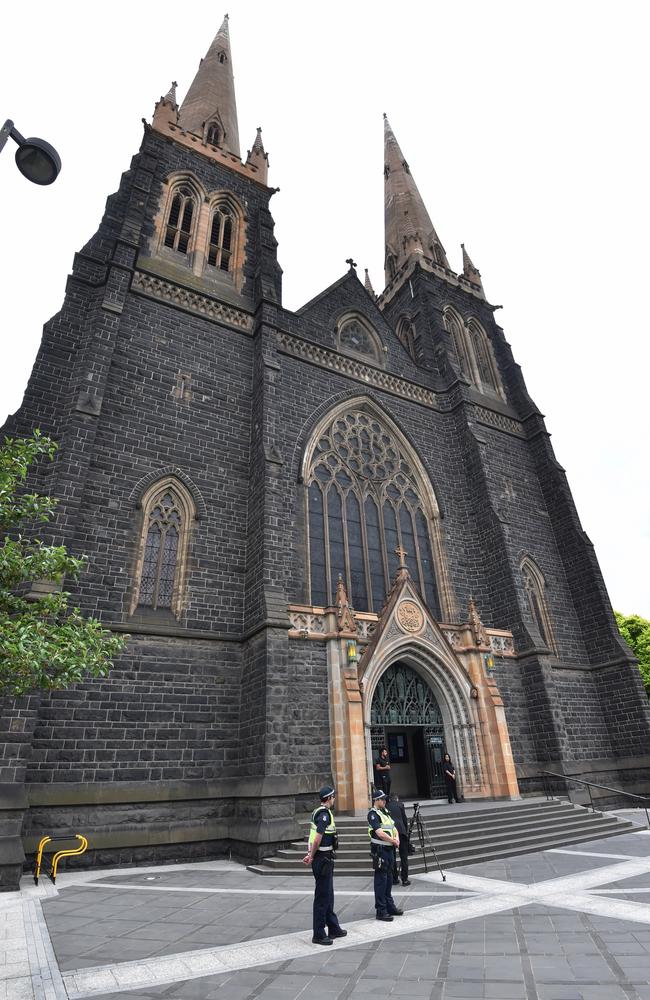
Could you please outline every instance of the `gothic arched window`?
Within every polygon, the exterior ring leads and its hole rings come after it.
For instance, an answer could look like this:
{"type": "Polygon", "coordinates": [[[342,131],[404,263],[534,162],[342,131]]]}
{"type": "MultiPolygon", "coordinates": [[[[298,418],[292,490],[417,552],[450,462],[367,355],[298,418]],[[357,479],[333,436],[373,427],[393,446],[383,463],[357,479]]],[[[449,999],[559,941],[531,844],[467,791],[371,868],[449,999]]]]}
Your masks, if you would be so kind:
{"type": "Polygon", "coordinates": [[[499,384],[491,348],[486,333],[475,319],[470,318],[467,325],[471,342],[480,387],[484,391],[499,393],[499,384]]]}
{"type": "Polygon", "coordinates": [[[305,469],[309,539],[311,604],[328,606],[332,601],[339,575],[343,576],[352,605],[358,610],[380,612],[399,565],[398,548],[406,551],[406,561],[413,579],[435,617],[440,618],[440,609],[434,552],[437,564],[442,557],[433,492],[410,449],[385,421],[359,406],[341,411],[323,426],[308,454],[305,469]]]}
{"type": "Polygon", "coordinates": [[[217,146],[220,144],[221,138],[221,130],[217,122],[210,122],[206,128],[205,139],[206,143],[217,146]]]}
{"type": "Polygon", "coordinates": [[[377,336],[366,321],[358,316],[349,316],[341,318],[338,324],[337,343],[338,349],[352,354],[364,356],[375,363],[379,362],[381,346],[377,336]]]}
{"type": "Polygon", "coordinates": [[[412,321],[406,317],[402,317],[399,321],[396,330],[398,338],[402,344],[411,356],[414,361],[418,362],[417,335],[415,327],[412,321]]]}
{"type": "Polygon", "coordinates": [[[136,571],[136,578],[131,613],[140,608],[156,611],[170,611],[178,617],[182,604],[190,525],[195,515],[194,505],[186,489],[174,477],[169,477],[149,489],[142,502],[142,529],[136,571]]]}
{"type": "Polygon", "coordinates": [[[395,277],[397,270],[397,264],[395,256],[391,254],[389,254],[386,259],[386,269],[388,276],[389,280],[391,280],[395,277]]]}
{"type": "Polygon", "coordinates": [[[539,568],[531,558],[527,557],[521,562],[521,573],[531,615],[543,642],[550,648],[555,650],[555,643],[546,597],[546,586],[544,578],[539,568]]]}
{"type": "Polygon", "coordinates": [[[472,373],[468,355],[468,351],[463,326],[463,322],[458,314],[450,306],[444,310],[443,317],[444,324],[451,337],[457,364],[463,377],[470,381],[473,381],[472,373]]]}
{"type": "Polygon", "coordinates": [[[211,221],[208,254],[208,263],[220,270],[227,272],[232,270],[234,243],[235,243],[236,222],[231,208],[226,204],[221,204],[216,207],[211,221]]]}
{"type": "Polygon", "coordinates": [[[184,185],[176,188],[172,195],[164,233],[164,246],[183,254],[187,254],[191,240],[196,209],[195,197],[191,189],[184,185]]]}

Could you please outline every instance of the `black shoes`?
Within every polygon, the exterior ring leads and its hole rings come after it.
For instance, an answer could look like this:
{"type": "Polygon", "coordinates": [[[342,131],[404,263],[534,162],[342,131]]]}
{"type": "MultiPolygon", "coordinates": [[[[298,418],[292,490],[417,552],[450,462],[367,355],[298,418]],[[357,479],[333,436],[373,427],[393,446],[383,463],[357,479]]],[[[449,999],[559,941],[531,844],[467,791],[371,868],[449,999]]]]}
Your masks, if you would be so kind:
{"type": "Polygon", "coordinates": [[[332,940],[338,938],[342,938],[347,936],[348,931],[341,928],[334,931],[329,931],[329,938],[332,940]]]}
{"type": "Polygon", "coordinates": [[[404,911],[400,908],[396,908],[390,911],[389,910],[389,915],[392,919],[393,916],[399,916],[403,915],[404,911]]]}
{"type": "Polygon", "coordinates": [[[411,884],[411,881],[408,879],[402,880],[402,886],[407,886],[411,884]]]}
{"type": "Polygon", "coordinates": [[[333,941],[331,937],[327,936],[320,938],[313,936],[312,941],[313,944],[324,945],[332,945],[333,941]]]}
{"type": "Polygon", "coordinates": [[[393,922],[393,916],[386,913],[376,913],[376,919],[381,921],[388,922],[393,922]]]}

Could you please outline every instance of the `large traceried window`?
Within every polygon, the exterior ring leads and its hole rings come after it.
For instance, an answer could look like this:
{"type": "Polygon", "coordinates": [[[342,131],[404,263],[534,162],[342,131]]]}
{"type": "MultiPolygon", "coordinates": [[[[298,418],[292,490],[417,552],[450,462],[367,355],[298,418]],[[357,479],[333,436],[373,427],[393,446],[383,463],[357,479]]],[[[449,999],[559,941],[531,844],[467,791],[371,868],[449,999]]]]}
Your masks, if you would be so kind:
{"type": "Polygon", "coordinates": [[[521,572],[530,612],[542,640],[549,648],[555,651],[556,646],[546,599],[546,586],[544,577],[536,563],[529,557],[525,557],[521,564],[521,572]]]}
{"type": "Polygon", "coordinates": [[[346,584],[350,600],[355,609],[379,612],[390,589],[400,561],[397,549],[404,549],[410,574],[435,617],[441,616],[433,551],[439,556],[438,535],[432,534],[437,514],[432,493],[408,448],[386,422],[369,410],[359,406],[341,411],[322,429],[308,457],[305,471],[309,547],[311,604],[331,605],[340,573],[346,584]]]}
{"type": "Polygon", "coordinates": [[[143,499],[142,506],[143,513],[142,528],[136,571],[136,583],[132,603],[131,614],[137,609],[149,609],[153,611],[168,611],[178,616],[182,603],[186,565],[187,547],[190,525],[194,517],[194,506],[188,493],[179,481],[170,477],[152,486],[143,499]]]}
{"type": "Polygon", "coordinates": [[[196,211],[195,197],[189,186],[181,186],[173,194],[165,228],[164,245],[180,254],[187,255],[192,236],[194,219],[196,211]]]}

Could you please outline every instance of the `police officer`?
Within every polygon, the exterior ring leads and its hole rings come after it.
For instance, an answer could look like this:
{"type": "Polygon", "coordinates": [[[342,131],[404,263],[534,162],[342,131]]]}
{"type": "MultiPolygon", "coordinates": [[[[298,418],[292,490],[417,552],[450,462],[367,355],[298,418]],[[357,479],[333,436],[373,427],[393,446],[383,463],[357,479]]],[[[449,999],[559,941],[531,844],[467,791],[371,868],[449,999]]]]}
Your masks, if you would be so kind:
{"type": "Polygon", "coordinates": [[[341,928],[334,907],[333,871],[334,867],[334,852],[337,845],[336,828],[332,809],[335,797],[335,789],[331,786],[324,786],[319,793],[321,805],[312,812],[307,855],[303,859],[303,864],[310,864],[315,880],[315,888],[313,908],[313,932],[312,943],[322,945],[331,945],[334,939],[347,936],[347,931],[341,928]]]}
{"type": "Polygon", "coordinates": [[[368,814],[368,828],[374,872],[374,885],[376,920],[392,921],[394,916],[402,916],[403,910],[397,907],[392,896],[392,879],[394,856],[394,850],[399,847],[399,835],[392,818],[386,810],[386,794],[381,788],[373,791],[373,805],[368,814]]]}

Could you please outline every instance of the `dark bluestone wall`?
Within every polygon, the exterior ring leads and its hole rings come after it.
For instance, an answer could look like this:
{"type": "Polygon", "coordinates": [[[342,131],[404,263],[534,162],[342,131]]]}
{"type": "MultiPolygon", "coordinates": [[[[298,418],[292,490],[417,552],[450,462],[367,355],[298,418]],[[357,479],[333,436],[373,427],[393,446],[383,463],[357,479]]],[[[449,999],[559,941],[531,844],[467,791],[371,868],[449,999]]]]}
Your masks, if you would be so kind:
{"type": "Polygon", "coordinates": [[[1,724],[5,738],[0,803],[0,849],[14,875],[21,856],[16,844],[21,820],[29,850],[42,831],[92,830],[94,850],[86,863],[212,856],[229,848],[252,858],[295,837],[297,815],[331,773],[326,644],[288,638],[287,603],[306,601],[308,575],[301,462],[316,423],[341,400],[369,399],[395,422],[418,454],[436,493],[459,622],[473,594],[485,625],[513,630],[520,658],[496,661],[496,677],[504,700],[515,758],[524,776],[549,763],[625,781],[647,752],[650,726],[640,678],[617,634],[594,553],[580,526],[565,477],[555,460],[543,422],[488,304],[420,265],[380,310],[352,270],[295,314],[282,308],[269,188],[146,128],[142,146],[111,198],[98,231],[75,259],[61,312],[47,324],[23,405],[4,431],[24,435],[37,425],[60,442],[59,457],[34,483],[62,500],[50,537],[91,558],[74,595],[81,607],[132,638],[109,678],[5,707],[1,724]],[[197,278],[186,266],[155,257],[153,224],[169,173],[191,171],[208,190],[231,190],[245,206],[247,241],[241,294],[222,280],[197,278]],[[186,598],[180,615],[130,611],[143,491],[165,473],[181,479],[197,507],[188,550],[186,598]],[[324,363],[314,352],[298,357],[282,347],[283,334],[334,352],[336,319],[346,310],[358,310],[373,325],[385,348],[383,372],[435,394],[434,407],[324,363]],[[492,342],[507,400],[480,394],[459,376],[442,319],[445,304],[479,319],[492,342]],[[522,555],[534,557],[545,578],[558,654],[545,647],[531,619],[519,570],[522,555]],[[394,332],[403,314],[413,319],[420,339],[421,364],[414,362],[394,332]],[[132,282],[136,268],[181,293],[155,298],[132,282]],[[222,303],[240,316],[230,321],[195,304],[197,294],[204,303],[222,303]],[[177,394],[179,375],[189,377],[183,399],[177,394]]]}

